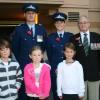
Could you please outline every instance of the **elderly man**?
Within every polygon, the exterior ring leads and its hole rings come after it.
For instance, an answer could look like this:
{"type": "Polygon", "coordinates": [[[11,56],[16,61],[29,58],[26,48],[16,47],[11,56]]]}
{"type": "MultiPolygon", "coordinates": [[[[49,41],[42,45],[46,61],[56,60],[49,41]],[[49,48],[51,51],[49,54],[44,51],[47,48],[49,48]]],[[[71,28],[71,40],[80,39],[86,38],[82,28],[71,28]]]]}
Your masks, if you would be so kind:
{"type": "Polygon", "coordinates": [[[79,18],[78,25],[80,32],[74,36],[74,41],[76,48],[76,59],[82,64],[84,72],[85,87],[86,87],[84,100],[87,100],[87,93],[89,97],[89,100],[100,100],[99,95],[100,76],[99,74],[100,62],[99,64],[100,60],[100,34],[99,34],[95,32],[90,32],[90,24],[89,20],[87,16],[82,16],[79,18]],[[87,90],[88,88],[88,92],[87,90]]]}

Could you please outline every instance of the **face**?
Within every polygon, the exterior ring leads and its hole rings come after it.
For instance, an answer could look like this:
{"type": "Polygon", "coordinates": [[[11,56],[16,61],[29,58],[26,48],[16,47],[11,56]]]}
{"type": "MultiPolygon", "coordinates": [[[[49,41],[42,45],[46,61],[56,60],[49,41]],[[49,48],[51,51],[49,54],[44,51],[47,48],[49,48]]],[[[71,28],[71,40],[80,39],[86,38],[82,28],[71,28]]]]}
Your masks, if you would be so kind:
{"type": "Polygon", "coordinates": [[[73,59],[74,55],[75,55],[75,51],[69,48],[66,48],[64,52],[66,59],[70,60],[73,59]]]}
{"type": "Polygon", "coordinates": [[[43,55],[41,51],[42,50],[36,50],[32,51],[32,54],[30,56],[30,57],[34,63],[40,63],[43,57],[43,55]]]}
{"type": "Polygon", "coordinates": [[[85,17],[81,17],[83,18],[80,18],[78,25],[81,32],[87,32],[89,30],[90,26],[90,24],[87,18],[85,17]]]}
{"type": "Polygon", "coordinates": [[[26,21],[29,22],[34,22],[35,20],[36,13],[32,11],[27,11],[25,14],[26,21]]]}
{"type": "Polygon", "coordinates": [[[0,57],[4,59],[7,59],[10,55],[10,48],[9,48],[3,47],[5,48],[0,49],[0,57]]]}
{"type": "Polygon", "coordinates": [[[59,31],[64,31],[65,26],[65,22],[63,21],[56,21],[55,24],[56,29],[59,31]]]}

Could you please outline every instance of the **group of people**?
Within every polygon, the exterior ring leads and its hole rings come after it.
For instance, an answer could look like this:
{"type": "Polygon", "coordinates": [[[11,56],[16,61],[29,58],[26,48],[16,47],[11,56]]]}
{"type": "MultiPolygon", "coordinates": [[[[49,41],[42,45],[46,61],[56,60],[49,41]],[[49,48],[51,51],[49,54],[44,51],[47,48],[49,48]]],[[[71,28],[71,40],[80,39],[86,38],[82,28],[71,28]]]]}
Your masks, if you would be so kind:
{"type": "Polygon", "coordinates": [[[53,21],[54,19],[54,24],[56,28],[56,32],[52,33],[49,36],[42,24],[35,24],[35,19],[36,15],[38,12],[38,6],[35,4],[25,4],[23,7],[24,14],[26,21],[22,24],[16,27],[12,35],[11,45],[11,47],[9,42],[8,41],[4,39],[0,39],[0,100],[48,100],[50,94],[50,90],[52,91],[54,100],[99,100],[100,72],[100,34],[94,32],[90,32],[90,22],[87,16],[81,16],[78,21],[78,25],[80,32],[76,34],[71,33],[69,32],[65,32],[65,29],[67,16],[65,13],[59,12],[56,13],[52,15],[53,21]],[[48,64],[43,60],[44,56],[44,52],[47,52],[48,64]],[[14,56],[15,56],[16,60],[10,57],[11,52],[13,52],[14,56]]]}

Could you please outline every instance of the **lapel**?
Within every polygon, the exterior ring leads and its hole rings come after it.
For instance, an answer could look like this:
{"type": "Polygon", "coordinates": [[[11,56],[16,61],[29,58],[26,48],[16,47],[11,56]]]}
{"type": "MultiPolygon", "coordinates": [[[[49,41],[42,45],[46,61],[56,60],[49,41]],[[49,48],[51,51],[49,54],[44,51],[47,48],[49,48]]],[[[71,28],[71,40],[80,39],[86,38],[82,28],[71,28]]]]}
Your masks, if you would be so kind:
{"type": "Polygon", "coordinates": [[[84,55],[85,57],[85,53],[84,48],[82,42],[81,36],[79,32],[78,34],[75,35],[75,43],[77,47],[78,51],[76,52],[82,52],[84,55]]]}
{"type": "Polygon", "coordinates": [[[23,29],[24,27],[24,32],[27,36],[31,36],[32,38],[32,33],[28,25],[26,24],[28,23],[25,23],[23,29]]]}
{"type": "Polygon", "coordinates": [[[82,41],[80,33],[79,33],[75,35],[75,42],[79,45],[77,46],[82,46],[83,47],[82,41]]]}
{"type": "Polygon", "coordinates": [[[38,31],[37,27],[37,24],[35,24],[35,37],[37,34],[37,29],[38,31]]]}
{"type": "Polygon", "coordinates": [[[91,43],[95,38],[93,38],[93,35],[90,31],[90,45],[91,43]]]}

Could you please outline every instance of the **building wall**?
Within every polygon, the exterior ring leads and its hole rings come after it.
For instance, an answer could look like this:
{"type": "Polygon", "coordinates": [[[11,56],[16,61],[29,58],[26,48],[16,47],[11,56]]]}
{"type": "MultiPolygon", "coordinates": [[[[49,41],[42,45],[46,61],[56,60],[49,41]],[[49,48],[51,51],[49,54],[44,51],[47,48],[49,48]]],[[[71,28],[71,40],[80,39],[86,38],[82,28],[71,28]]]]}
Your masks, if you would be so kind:
{"type": "MultiPolygon", "coordinates": [[[[60,6],[59,11],[65,12],[67,14],[69,12],[79,12],[81,17],[82,14],[83,15],[87,15],[89,17],[91,24],[91,31],[95,31],[99,33],[100,33],[100,0],[64,0],[64,5],[60,6]]],[[[77,27],[77,22],[66,22],[66,26],[65,30],[68,31],[70,31],[76,33],[79,31],[77,27]]]]}
{"type": "MultiPolygon", "coordinates": [[[[53,31],[54,30],[54,26],[51,24],[53,24],[51,20],[49,19],[48,15],[51,13],[52,13],[53,9],[55,11],[56,8],[58,10],[64,12],[67,14],[69,12],[79,12],[81,16],[82,15],[87,15],[89,17],[91,24],[91,31],[95,31],[99,33],[100,33],[100,0],[0,0],[0,3],[13,3],[18,5],[19,8],[19,5],[18,4],[27,3],[29,2],[34,3],[39,3],[39,4],[44,6],[40,8],[44,8],[41,10],[44,11],[43,14],[40,14],[39,18],[42,20],[41,21],[46,27],[49,33],[53,31]],[[42,19],[42,18],[45,18],[45,20],[42,19]],[[49,7],[48,5],[49,3],[49,7]],[[42,17],[41,16],[43,17],[41,18],[40,17],[42,17]],[[46,5],[43,5],[44,4],[46,5]],[[50,13],[49,12],[50,10],[50,13]]],[[[75,33],[77,33],[79,31],[77,26],[77,22],[70,22],[66,21],[66,26],[65,30],[68,31],[75,33]]],[[[7,20],[8,21],[2,20],[4,21],[0,21],[1,24],[4,23],[10,22],[7,20]]],[[[16,23],[16,21],[15,19],[14,21],[11,22],[16,23]]],[[[10,9],[12,8],[7,7],[10,9]]],[[[20,22],[17,21],[19,24],[20,22]]],[[[17,9],[18,11],[18,8],[17,9]]]]}

